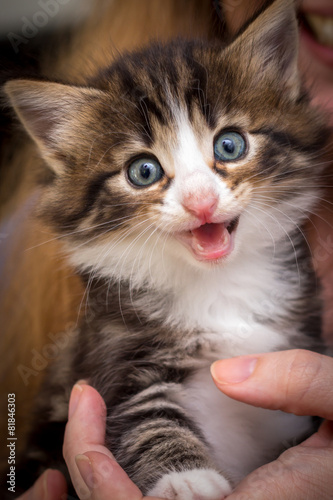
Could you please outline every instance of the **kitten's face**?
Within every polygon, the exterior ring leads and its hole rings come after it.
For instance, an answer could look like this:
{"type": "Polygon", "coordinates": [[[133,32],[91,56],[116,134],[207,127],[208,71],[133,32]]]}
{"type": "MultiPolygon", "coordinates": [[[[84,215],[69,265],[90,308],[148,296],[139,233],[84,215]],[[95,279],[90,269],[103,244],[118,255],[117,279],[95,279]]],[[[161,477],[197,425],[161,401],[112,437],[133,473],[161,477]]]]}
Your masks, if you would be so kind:
{"type": "MultiPolygon", "coordinates": [[[[118,266],[133,270],[138,263],[173,257],[193,266],[206,268],[217,264],[224,265],[238,253],[254,251],[275,241],[293,230],[312,206],[317,194],[316,182],[318,170],[314,164],[314,156],[323,144],[323,130],[316,115],[301,98],[293,54],[278,47],[276,61],[272,57],[273,50],[261,34],[257,41],[256,54],[254,34],[248,30],[228,48],[199,43],[179,42],[163,47],[156,46],[133,56],[127,56],[115,64],[86,89],[43,83],[16,83],[7,91],[55,174],[44,194],[41,212],[65,238],[77,264],[109,275],[118,266]],[[34,103],[34,113],[29,109],[41,94],[48,114],[40,119],[40,108],[34,103]]],[[[282,7],[275,14],[285,15],[282,7]]],[[[285,25],[285,19],[276,26],[285,25]]]]}

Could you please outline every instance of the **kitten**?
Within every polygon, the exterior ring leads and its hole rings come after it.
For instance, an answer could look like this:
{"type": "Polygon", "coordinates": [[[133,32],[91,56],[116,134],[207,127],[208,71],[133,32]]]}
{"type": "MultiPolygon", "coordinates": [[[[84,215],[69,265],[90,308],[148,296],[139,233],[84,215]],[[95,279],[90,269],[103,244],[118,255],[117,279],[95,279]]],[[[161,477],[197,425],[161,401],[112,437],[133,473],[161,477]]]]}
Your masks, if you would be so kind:
{"type": "Polygon", "coordinates": [[[305,222],[320,196],[319,181],[322,171],[321,159],[329,134],[318,112],[311,108],[297,71],[297,21],[290,0],[278,0],[251,22],[228,47],[201,41],[176,41],[123,56],[84,87],[44,81],[10,81],[5,88],[14,109],[37,146],[51,173],[41,191],[40,216],[61,236],[70,261],[86,283],[85,311],[77,335],[63,358],[51,369],[40,398],[37,424],[26,456],[32,471],[34,461],[50,465],[55,446],[61,454],[62,432],[67,416],[67,400],[70,387],[79,378],[86,378],[102,394],[108,409],[106,444],[144,494],[171,499],[222,499],[250,471],[277,456],[287,442],[304,437],[312,428],[311,419],[247,406],[223,396],[210,380],[209,367],[214,360],[238,355],[299,347],[320,350],[320,306],[309,252],[303,231],[305,222]],[[44,449],[44,461],[38,449],[44,449]]]}

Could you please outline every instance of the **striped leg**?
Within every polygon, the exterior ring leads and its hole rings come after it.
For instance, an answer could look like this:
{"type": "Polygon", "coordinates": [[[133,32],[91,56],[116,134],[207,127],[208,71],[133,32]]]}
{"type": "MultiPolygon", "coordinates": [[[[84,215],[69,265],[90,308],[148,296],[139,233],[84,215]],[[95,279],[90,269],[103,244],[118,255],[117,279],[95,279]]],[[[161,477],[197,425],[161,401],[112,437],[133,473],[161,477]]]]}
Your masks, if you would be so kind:
{"type": "Polygon", "coordinates": [[[155,385],[136,395],[116,408],[109,417],[107,434],[108,438],[108,444],[118,460],[132,479],[141,489],[143,493],[169,499],[186,500],[220,500],[232,491],[228,481],[217,472],[209,456],[209,450],[200,432],[181,406],[170,399],[170,392],[177,390],[177,384],[160,384],[155,385]]]}

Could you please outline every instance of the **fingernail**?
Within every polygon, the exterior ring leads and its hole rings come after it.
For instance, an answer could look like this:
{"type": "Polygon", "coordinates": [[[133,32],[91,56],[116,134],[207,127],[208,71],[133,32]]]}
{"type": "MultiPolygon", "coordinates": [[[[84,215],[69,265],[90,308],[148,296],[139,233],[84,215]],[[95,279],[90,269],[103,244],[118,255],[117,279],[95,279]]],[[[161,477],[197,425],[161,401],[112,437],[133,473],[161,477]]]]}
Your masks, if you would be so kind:
{"type": "Polygon", "coordinates": [[[84,379],[81,379],[77,381],[76,384],[79,385],[87,385],[89,382],[88,381],[84,379]]]}
{"type": "Polygon", "coordinates": [[[73,415],[74,414],[79,402],[81,396],[83,391],[83,387],[80,385],[80,381],[74,385],[71,394],[69,404],[68,418],[70,419],[73,415]]]}
{"type": "Polygon", "coordinates": [[[54,498],[54,489],[58,487],[59,481],[59,471],[52,469],[48,469],[43,473],[42,478],[42,491],[43,489],[42,498],[41,499],[37,492],[36,498],[40,499],[41,500],[49,500],[50,498],[54,498]]]}
{"type": "Polygon", "coordinates": [[[234,358],[225,360],[215,361],[211,367],[211,373],[215,381],[220,384],[231,384],[240,383],[248,379],[253,372],[258,358],[244,357],[246,358],[241,357],[239,358],[234,358]]]}
{"type": "Polygon", "coordinates": [[[94,487],[94,477],[93,470],[91,462],[88,457],[82,454],[80,454],[75,457],[75,461],[80,473],[83,480],[90,491],[92,491],[94,487]]]}

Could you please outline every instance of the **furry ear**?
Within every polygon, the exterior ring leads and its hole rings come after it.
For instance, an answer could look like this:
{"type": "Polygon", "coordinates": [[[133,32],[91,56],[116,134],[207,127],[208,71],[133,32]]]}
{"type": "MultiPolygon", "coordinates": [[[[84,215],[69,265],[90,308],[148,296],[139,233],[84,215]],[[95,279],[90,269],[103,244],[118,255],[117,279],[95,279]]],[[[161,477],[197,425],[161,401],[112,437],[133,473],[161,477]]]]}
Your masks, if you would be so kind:
{"type": "Polygon", "coordinates": [[[91,117],[91,104],[103,96],[103,92],[95,89],[71,86],[57,83],[25,80],[13,80],[6,83],[4,90],[8,97],[11,104],[25,128],[37,145],[43,157],[56,173],[60,173],[64,168],[63,163],[57,157],[57,153],[64,150],[66,144],[74,140],[73,134],[80,124],[86,121],[91,117]]]}
{"type": "Polygon", "coordinates": [[[276,80],[281,85],[289,89],[295,98],[299,93],[300,85],[298,67],[298,26],[296,14],[296,4],[294,0],[276,0],[250,23],[242,29],[229,49],[239,52],[239,56],[242,57],[247,68],[252,69],[255,79],[259,80],[270,73],[272,80],[276,80]]]}

